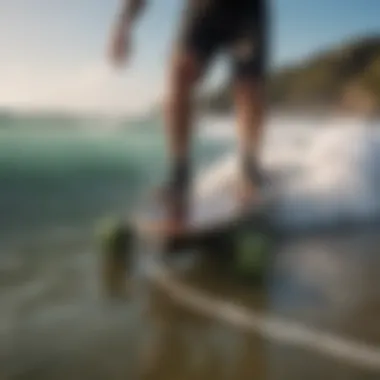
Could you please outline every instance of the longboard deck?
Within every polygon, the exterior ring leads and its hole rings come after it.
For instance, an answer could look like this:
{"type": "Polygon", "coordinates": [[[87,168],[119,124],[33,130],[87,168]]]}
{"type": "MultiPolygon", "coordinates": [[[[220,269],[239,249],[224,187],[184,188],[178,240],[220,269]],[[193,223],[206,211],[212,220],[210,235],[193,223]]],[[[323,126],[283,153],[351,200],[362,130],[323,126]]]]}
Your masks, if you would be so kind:
{"type": "Polygon", "coordinates": [[[167,207],[162,203],[152,197],[144,204],[144,208],[140,210],[134,219],[134,223],[135,229],[139,236],[150,239],[156,239],[186,243],[194,243],[210,236],[220,234],[248,220],[260,220],[268,209],[268,202],[258,202],[243,206],[234,193],[221,188],[219,191],[203,197],[193,195],[189,202],[187,216],[178,222],[173,221],[167,207]]]}

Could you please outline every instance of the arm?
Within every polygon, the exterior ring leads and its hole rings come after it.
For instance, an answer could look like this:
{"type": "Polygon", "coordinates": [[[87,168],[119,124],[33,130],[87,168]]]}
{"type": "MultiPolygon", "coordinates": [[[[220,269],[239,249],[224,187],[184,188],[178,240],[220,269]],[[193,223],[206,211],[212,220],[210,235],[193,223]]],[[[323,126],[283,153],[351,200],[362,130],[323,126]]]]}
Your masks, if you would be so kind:
{"type": "Polygon", "coordinates": [[[146,2],[145,0],[123,0],[122,3],[122,7],[120,13],[119,26],[125,28],[132,26],[134,22],[140,14],[145,6],[146,2]]]}
{"type": "Polygon", "coordinates": [[[112,36],[110,51],[111,60],[118,65],[124,62],[128,57],[130,53],[130,42],[132,27],[137,18],[140,14],[147,0],[122,0],[122,6],[117,19],[116,23],[116,27],[112,36]]]}

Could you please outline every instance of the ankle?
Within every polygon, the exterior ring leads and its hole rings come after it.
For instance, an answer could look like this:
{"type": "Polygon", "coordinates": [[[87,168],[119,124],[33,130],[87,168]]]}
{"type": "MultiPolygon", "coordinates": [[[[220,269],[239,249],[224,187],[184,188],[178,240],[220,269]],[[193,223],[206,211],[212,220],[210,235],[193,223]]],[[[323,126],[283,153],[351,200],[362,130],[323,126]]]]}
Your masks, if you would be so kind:
{"type": "Polygon", "coordinates": [[[245,153],[243,153],[240,159],[240,164],[243,171],[250,171],[252,168],[256,168],[258,165],[256,156],[251,153],[243,154],[245,153]]]}
{"type": "Polygon", "coordinates": [[[258,161],[257,157],[252,154],[246,154],[241,157],[241,171],[243,176],[248,179],[253,180],[251,181],[256,182],[260,181],[260,170],[258,161]]]}
{"type": "Polygon", "coordinates": [[[175,159],[172,164],[169,173],[169,181],[176,187],[185,187],[188,185],[190,178],[190,167],[189,160],[186,158],[183,158],[179,159],[175,159]]]}

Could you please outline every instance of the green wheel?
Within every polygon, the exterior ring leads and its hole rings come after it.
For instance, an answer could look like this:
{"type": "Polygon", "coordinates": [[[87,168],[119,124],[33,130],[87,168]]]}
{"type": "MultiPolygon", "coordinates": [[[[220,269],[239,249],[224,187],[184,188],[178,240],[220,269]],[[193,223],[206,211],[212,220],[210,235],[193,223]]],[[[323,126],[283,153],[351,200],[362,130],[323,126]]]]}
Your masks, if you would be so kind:
{"type": "Polygon", "coordinates": [[[263,231],[252,228],[251,230],[246,229],[237,233],[234,238],[234,263],[235,270],[238,276],[254,280],[261,280],[265,275],[268,265],[269,259],[273,251],[274,244],[273,237],[268,231],[263,231]]]}
{"type": "Polygon", "coordinates": [[[128,273],[132,266],[133,236],[133,232],[130,227],[115,220],[108,219],[97,228],[97,234],[101,242],[101,268],[103,289],[107,296],[119,297],[125,294],[127,282],[128,273]]]}
{"type": "Polygon", "coordinates": [[[112,239],[114,239],[122,225],[122,224],[118,219],[112,218],[108,218],[103,220],[96,226],[96,235],[102,242],[106,242],[112,239]]]}

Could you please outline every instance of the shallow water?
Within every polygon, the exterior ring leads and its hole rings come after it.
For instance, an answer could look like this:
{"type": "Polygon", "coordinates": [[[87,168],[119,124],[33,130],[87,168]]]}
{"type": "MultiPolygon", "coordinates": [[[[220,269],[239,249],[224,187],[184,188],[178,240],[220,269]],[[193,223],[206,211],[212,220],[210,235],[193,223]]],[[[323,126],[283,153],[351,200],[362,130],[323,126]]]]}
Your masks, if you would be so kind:
{"type": "MultiPolygon", "coordinates": [[[[139,200],[142,191],[162,174],[163,163],[162,144],[154,124],[136,128],[114,125],[112,134],[97,124],[96,133],[80,127],[49,129],[58,120],[38,121],[33,130],[24,130],[30,121],[16,119],[17,127],[9,126],[1,130],[0,177],[0,379],[123,379],[127,378],[172,379],[304,379],[379,379],[379,353],[374,351],[380,343],[380,264],[378,228],[309,235],[296,234],[282,245],[268,274],[266,285],[260,288],[237,284],[201,265],[176,274],[193,290],[198,289],[198,298],[211,297],[208,305],[219,299],[225,302],[223,308],[211,307],[214,315],[207,317],[196,307],[190,307],[149,282],[141,280],[124,303],[111,302],[101,297],[99,241],[93,231],[99,219],[125,211],[139,200]],[[247,322],[259,312],[263,313],[258,326],[247,322]],[[273,317],[278,323],[269,328],[260,328],[273,317]],[[372,346],[363,351],[357,348],[360,340],[372,346]]],[[[275,127],[265,160],[271,170],[281,172],[280,185],[282,195],[277,220],[298,232],[302,226],[329,226],[345,218],[360,223],[371,218],[378,210],[380,140],[378,131],[351,124],[342,129],[342,120],[322,131],[316,122],[305,125],[305,120],[293,120],[275,127]]],[[[229,121],[224,128],[218,120],[203,132],[213,136],[201,142],[197,159],[201,165],[230,150],[229,121]]],[[[231,180],[230,160],[226,159],[202,179],[202,191],[209,192],[223,180],[231,180]]]]}
{"type": "MultiPolygon", "coordinates": [[[[255,331],[246,330],[205,315],[196,308],[188,308],[172,299],[166,292],[149,282],[142,280],[130,292],[129,298],[123,302],[113,302],[101,297],[101,284],[98,272],[99,263],[95,245],[61,247],[65,254],[55,252],[48,256],[41,253],[34,257],[34,269],[24,269],[28,262],[28,252],[20,252],[15,262],[6,269],[2,265],[0,303],[1,314],[0,331],[0,376],[5,379],[52,379],[68,377],[81,379],[106,378],[194,379],[215,377],[222,379],[290,379],[307,377],[313,379],[378,379],[380,373],[350,359],[336,358],[312,345],[305,347],[292,341],[278,342],[276,337],[268,339],[255,331]]],[[[195,265],[177,275],[180,282],[200,291],[200,295],[223,300],[229,304],[231,309],[243,307],[253,313],[264,312],[280,319],[285,331],[289,322],[310,326],[318,331],[336,334],[349,340],[354,345],[362,341],[374,346],[380,345],[380,281],[379,230],[373,230],[332,236],[324,235],[306,237],[284,243],[277,255],[264,287],[257,288],[229,281],[203,265],[195,265]]]]}

